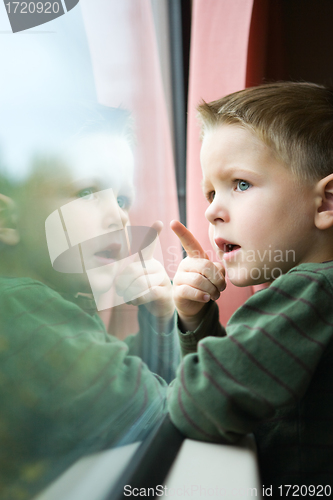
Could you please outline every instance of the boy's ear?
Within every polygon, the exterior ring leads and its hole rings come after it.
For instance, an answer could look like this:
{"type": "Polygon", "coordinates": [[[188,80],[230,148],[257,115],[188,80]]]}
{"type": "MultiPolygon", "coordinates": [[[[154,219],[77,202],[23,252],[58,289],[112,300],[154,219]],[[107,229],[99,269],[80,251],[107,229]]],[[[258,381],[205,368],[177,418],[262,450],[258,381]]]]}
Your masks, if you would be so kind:
{"type": "Polygon", "coordinates": [[[330,175],[320,180],[317,184],[316,188],[317,210],[315,216],[315,224],[317,228],[322,230],[327,229],[333,226],[333,174],[330,175]]]}
{"type": "Polygon", "coordinates": [[[6,245],[14,246],[19,243],[20,239],[19,233],[16,227],[16,205],[14,201],[10,198],[0,193],[0,242],[6,245]]]}

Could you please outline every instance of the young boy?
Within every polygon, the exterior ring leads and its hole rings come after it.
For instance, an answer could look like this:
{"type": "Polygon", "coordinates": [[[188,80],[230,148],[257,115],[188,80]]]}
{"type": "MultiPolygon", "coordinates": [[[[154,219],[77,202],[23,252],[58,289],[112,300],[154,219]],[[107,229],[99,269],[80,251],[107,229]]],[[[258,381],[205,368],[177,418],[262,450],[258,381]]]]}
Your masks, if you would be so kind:
{"type": "MultiPolygon", "coordinates": [[[[0,418],[0,498],[29,498],[82,455],[110,446],[141,439],[147,431],[164,413],[166,381],[172,379],[177,363],[177,338],[174,334],[173,322],[174,308],[171,283],[162,265],[142,250],[145,266],[133,255],[130,264],[122,269],[121,264],[128,259],[128,242],[123,232],[129,224],[129,212],[133,197],[133,156],[127,136],[118,120],[110,129],[103,121],[81,131],[78,136],[73,136],[56,156],[36,161],[33,170],[11,190],[9,181],[0,194],[0,418]],[[119,294],[139,306],[139,333],[126,339],[125,343],[108,334],[97,313],[97,307],[91,294],[105,293],[113,285],[119,294]],[[62,251],[70,242],[77,252],[72,255],[62,251]],[[44,221],[57,220],[60,213],[63,217],[58,226],[44,221]],[[59,254],[58,260],[49,258],[59,254]]],[[[162,228],[156,224],[157,232],[162,228]]]]}
{"type": "Polygon", "coordinates": [[[309,496],[320,495],[329,495],[333,484],[333,238],[333,91],[315,84],[283,82],[247,89],[199,107],[203,139],[201,154],[204,193],[209,203],[206,213],[210,226],[210,239],[221,261],[216,264],[210,261],[192,234],[176,221],[171,224],[189,255],[180,265],[174,280],[174,296],[179,318],[180,339],[185,357],[170,391],[169,408],[172,421],[187,436],[201,440],[234,443],[244,434],[255,433],[263,483],[272,486],[273,496],[280,498],[288,494],[285,485],[293,485],[292,493],[299,494],[299,486],[306,485],[309,496]],[[232,283],[239,287],[267,283],[269,287],[256,293],[232,316],[225,331],[218,321],[218,308],[214,302],[225,287],[224,270],[232,283]]]}

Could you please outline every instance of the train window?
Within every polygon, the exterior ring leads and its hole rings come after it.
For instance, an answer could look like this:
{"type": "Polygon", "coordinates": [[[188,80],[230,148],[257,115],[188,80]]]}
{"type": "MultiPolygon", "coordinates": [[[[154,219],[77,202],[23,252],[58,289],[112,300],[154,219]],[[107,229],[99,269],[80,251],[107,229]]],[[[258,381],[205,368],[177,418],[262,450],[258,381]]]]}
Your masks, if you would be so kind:
{"type": "Polygon", "coordinates": [[[55,480],[80,470],[81,477],[92,467],[112,470],[116,479],[138,446],[165,415],[165,396],[167,384],[173,378],[180,359],[170,281],[181,257],[181,247],[169,227],[169,220],[179,217],[171,126],[167,94],[169,86],[159,59],[158,28],[149,2],[67,1],[5,2],[0,8],[1,109],[0,128],[0,438],[0,498],[29,499],[41,494],[55,480]],[[103,468],[100,456],[108,458],[103,468]]]}

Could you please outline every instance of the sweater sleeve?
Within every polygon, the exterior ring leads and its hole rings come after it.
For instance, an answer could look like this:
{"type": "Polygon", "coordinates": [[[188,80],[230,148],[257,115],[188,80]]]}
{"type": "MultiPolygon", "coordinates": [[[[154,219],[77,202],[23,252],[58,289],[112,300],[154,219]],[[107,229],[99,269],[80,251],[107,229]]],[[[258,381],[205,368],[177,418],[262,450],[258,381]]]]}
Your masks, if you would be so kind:
{"type": "Polygon", "coordinates": [[[213,301],[209,301],[206,312],[201,322],[195,331],[182,332],[179,326],[179,320],[177,323],[179,340],[182,354],[182,356],[186,356],[187,354],[196,352],[199,341],[209,336],[216,337],[222,337],[226,336],[225,330],[219,322],[219,310],[217,304],[213,301]]]}
{"type": "Polygon", "coordinates": [[[299,271],[295,270],[277,279],[268,289],[256,293],[232,317],[227,327],[227,336],[222,338],[209,337],[199,342],[197,353],[186,355],[178,371],[176,379],[170,388],[168,402],[171,419],[184,434],[192,438],[211,441],[234,442],[242,435],[253,431],[259,422],[272,416],[276,410],[299,401],[305,393],[320,361],[330,351],[333,332],[332,288],[323,273],[299,271]]]}

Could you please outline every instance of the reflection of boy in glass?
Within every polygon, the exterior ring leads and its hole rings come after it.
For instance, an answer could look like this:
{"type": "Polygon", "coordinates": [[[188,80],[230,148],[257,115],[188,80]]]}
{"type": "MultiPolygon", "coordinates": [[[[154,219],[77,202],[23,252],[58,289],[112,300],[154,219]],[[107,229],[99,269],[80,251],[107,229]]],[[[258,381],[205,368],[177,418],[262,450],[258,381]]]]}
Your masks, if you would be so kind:
{"type": "MultiPolygon", "coordinates": [[[[45,221],[50,214],[71,201],[80,200],[76,207],[80,212],[79,220],[88,229],[99,223],[102,234],[109,232],[117,219],[126,226],[133,193],[133,160],[126,136],[97,132],[89,135],[82,133],[58,160],[37,161],[27,181],[11,190],[8,183],[0,192],[0,240],[1,244],[0,279],[0,393],[1,402],[0,423],[0,496],[27,498],[82,454],[113,444],[128,442],[141,437],[147,427],[153,424],[164,411],[164,380],[150,371],[144,361],[167,380],[172,378],[177,360],[173,331],[173,306],[170,283],[160,263],[146,261],[146,271],[150,276],[152,290],[138,298],[136,303],[148,303],[139,307],[140,332],[122,342],[107,334],[103,324],[91,306],[93,301],[84,295],[91,291],[86,274],[59,273],[52,268],[45,238],[45,221]],[[103,194],[111,188],[119,208],[118,213],[103,194]],[[154,291],[154,275],[163,275],[154,291]]],[[[130,268],[122,271],[125,280],[115,281],[119,293],[126,295],[130,287],[142,278],[143,271],[140,262],[134,262],[130,268]]],[[[87,260],[120,260],[125,249],[120,243],[113,243],[113,254],[104,254],[96,247],[87,260]]],[[[108,267],[101,266],[93,284],[103,293],[111,286],[115,274],[109,275],[108,267]]]]}

